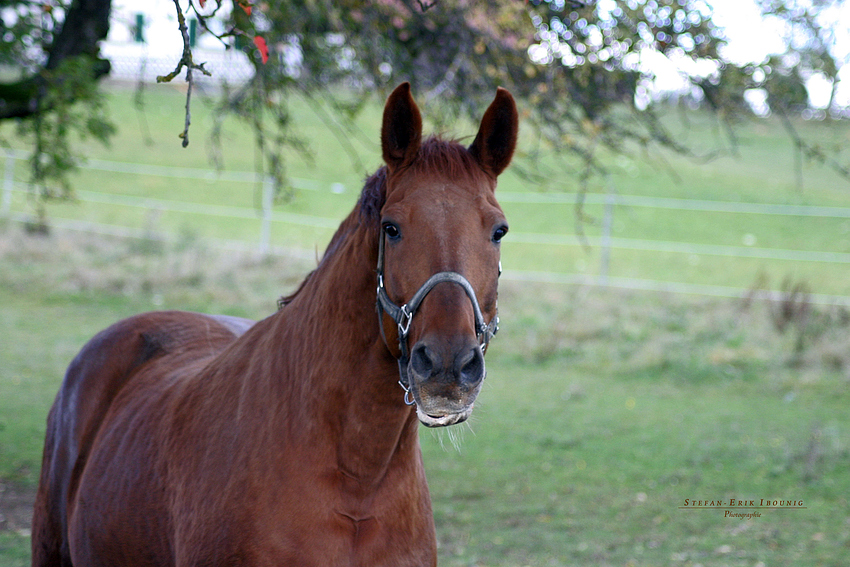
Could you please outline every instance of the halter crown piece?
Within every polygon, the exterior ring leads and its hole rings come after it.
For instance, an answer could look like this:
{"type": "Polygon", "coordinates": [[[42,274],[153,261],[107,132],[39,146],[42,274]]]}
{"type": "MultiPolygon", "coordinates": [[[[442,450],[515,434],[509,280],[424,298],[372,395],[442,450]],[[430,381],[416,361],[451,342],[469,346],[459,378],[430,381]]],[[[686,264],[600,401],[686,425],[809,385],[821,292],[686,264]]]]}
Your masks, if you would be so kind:
{"type": "MultiPolygon", "coordinates": [[[[408,337],[412,321],[421,303],[430,291],[438,284],[446,282],[460,285],[470,300],[474,311],[474,323],[477,337],[483,354],[486,350],[492,337],[496,335],[499,329],[499,318],[497,313],[489,324],[485,323],[476,295],[469,281],[459,273],[450,271],[439,272],[431,276],[418,290],[408,302],[401,306],[396,305],[389,297],[385,288],[383,279],[384,249],[385,234],[381,229],[377,268],[378,283],[377,288],[377,300],[379,323],[383,335],[383,313],[387,313],[398,326],[398,338],[400,355],[398,361],[400,378],[399,383],[405,393],[404,400],[407,405],[413,405],[415,402],[411,393],[408,373],[409,357],[408,337]]],[[[501,276],[501,262],[498,269],[501,276]]]]}

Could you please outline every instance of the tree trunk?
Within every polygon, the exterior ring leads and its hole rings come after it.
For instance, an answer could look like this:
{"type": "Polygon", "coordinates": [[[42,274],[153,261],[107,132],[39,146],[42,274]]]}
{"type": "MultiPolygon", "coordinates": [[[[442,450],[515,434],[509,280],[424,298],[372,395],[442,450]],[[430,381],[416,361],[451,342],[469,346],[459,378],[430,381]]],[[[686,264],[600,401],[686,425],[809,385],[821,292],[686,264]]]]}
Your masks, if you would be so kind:
{"type": "MultiPolygon", "coordinates": [[[[99,42],[107,36],[109,29],[109,19],[111,11],[111,0],[74,0],[66,15],[61,31],[55,36],[53,44],[50,49],[48,61],[46,65],[46,69],[54,69],[66,58],[85,54],[97,58],[99,51],[99,42]]],[[[107,68],[104,74],[109,72],[107,68]]]]}

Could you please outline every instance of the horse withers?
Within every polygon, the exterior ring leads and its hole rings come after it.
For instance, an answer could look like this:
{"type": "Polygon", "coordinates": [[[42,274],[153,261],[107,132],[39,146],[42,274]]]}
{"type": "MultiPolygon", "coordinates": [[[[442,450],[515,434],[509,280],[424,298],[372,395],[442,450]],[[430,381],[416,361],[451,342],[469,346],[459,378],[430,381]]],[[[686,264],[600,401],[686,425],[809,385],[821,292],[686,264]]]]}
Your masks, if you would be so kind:
{"type": "Polygon", "coordinates": [[[497,328],[497,291],[501,239],[508,227],[495,197],[496,177],[509,165],[517,139],[517,111],[510,93],[499,88],[470,147],[433,137],[423,140],[420,113],[405,82],[386,101],[381,132],[384,165],[368,179],[355,208],[338,228],[320,263],[274,315],[256,323],[238,318],[171,311],[143,314],[119,322],[95,336],[71,362],[49,415],[43,461],[32,529],[33,565],[122,566],[173,565],[423,566],[436,564],[435,528],[418,439],[418,423],[442,427],[468,418],[485,375],[484,350],[497,328]]]}

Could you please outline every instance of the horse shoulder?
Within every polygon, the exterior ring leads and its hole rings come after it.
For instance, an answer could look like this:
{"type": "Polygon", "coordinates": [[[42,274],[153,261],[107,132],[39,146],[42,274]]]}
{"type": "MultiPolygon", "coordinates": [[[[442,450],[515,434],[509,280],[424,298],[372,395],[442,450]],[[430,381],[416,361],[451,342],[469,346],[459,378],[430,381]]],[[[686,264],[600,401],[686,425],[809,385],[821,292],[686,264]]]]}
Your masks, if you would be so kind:
{"type": "Polygon", "coordinates": [[[189,364],[198,358],[211,356],[222,350],[246,330],[253,322],[239,318],[172,311],[147,313],[122,320],[103,331],[90,340],[70,364],[59,392],[51,417],[53,427],[73,436],[67,440],[81,449],[80,456],[84,455],[85,446],[91,443],[105,416],[123,389],[138,376],[152,374],[141,372],[145,367],[166,356],[173,360],[172,367],[189,364]]]}

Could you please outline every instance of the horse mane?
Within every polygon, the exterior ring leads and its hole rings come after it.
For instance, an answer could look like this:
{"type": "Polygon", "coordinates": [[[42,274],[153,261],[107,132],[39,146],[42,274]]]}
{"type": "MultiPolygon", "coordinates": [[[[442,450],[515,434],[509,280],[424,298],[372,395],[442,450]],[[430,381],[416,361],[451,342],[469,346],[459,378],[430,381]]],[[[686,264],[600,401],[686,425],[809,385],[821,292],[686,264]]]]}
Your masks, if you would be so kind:
{"type": "MultiPolygon", "coordinates": [[[[470,151],[456,140],[447,140],[437,136],[432,136],[423,141],[414,160],[404,167],[413,172],[429,172],[438,171],[451,178],[473,175],[487,176],[470,151]]],[[[340,225],[323,255],[319,265],[332,255],[348,235],[362,223],[366,225],[377,225],[380,220],[380,213],[386,199],[386,190],[388,171],[386,166],[382,166],[366,179],[354,213],[340,225]]],[[[315,269],[309,273],[292,294],[281,297],[278,301],[278,309],[282,308],[293,301],[304,288],[316,271],[315,269]]]]}

